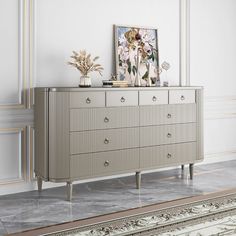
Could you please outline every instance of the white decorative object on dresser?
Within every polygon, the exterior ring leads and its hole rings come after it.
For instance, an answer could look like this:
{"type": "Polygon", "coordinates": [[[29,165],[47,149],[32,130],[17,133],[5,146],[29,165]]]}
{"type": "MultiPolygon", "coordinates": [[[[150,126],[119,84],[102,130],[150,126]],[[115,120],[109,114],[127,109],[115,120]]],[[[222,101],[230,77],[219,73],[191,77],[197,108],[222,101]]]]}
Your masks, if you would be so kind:
{"type": "Polygon", "coordinates": [[[38,190],[42,190],[42,181],[67,182],[68,192],[68,200],[72,199],[72,181],[132,172],[136,172],[136,186],[140,189],[141,171],[179,165],[189,164],[190,174],[190,179],[193,179],[193,164],[203,160],[203,87],[161,87],[139,88],[132,87],[128,88],[91,88],[87,89],[75,88],[61,88],[35,88],[35,171],[38,181],[38,190]]]}

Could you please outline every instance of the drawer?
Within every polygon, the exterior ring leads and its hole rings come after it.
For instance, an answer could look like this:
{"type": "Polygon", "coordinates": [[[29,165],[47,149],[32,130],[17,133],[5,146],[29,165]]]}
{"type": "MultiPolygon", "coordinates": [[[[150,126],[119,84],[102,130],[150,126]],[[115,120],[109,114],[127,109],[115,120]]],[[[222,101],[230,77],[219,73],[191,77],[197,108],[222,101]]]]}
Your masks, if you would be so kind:
{"type": "Polygon", "coordinates": [[[196,159],[196,145],[195,141],[190,143],[177,144],[158,146],[142,148],[140,150],[140,168],[152,169],[157,168],[163,166],[167,166],[172,164],[174,165],[178,164],[180,165],[186,163],[191,163],[195,161],[196,159]]]}
{"type": "Polygon", "coordinates": [[[90,130],[103,129],[114,128],[131,127],[135,127],[139,126],[139,107],[112,107],[106,108],[72,109],[70,111],[70,131],[81,131],[90,130]]]}
{"type": "Polygon", "coordinates": [[[182,104],[170,105],[148,106],[140,106],[140,125],[142,126],[155,125],[170,124],[181,123],[185,123],[196,122],[196,104],[194,103],[192,104],[182,104]]]}
{"type": "Polygon", "coordinates": [[[191,103],[195,103],[195,90],[170,90],[169,93],[169,103],[172,104],[176,104],[191,103]]]}
{"type": "Polygon", "coordinates": [[[71,156],[70,167],[71,165],[71,178],[80,178],[87,177],[100,176],[123,173],[131,171],[135,171],[139,169],[139,149],[128,149],[126,150],[112,151],[106,152],[83,154],[71,156]]]}
{"type": "Polygon", "coordinates": [[[190,123],[186,124],[165,125],[159,126],[153,126],[141,127],[140,130],[140,147],[149,146],[177,143],[185,142],[189,142],[196,141],[196,123],[190,123]]]}
{"type": "Polygon", "coordinates": [[[70,92],[70,108],[80,108],[97,107],[105,107],[105,92],[70,92]]]}
{"type": "Polygon", "coordinates": [[[127,128],[123,129],[118,129],[98,130],[94,131],[72,132],[70,135],[70,154],[90,153],[91,152],[104,151],[122,149],[138,147],[139,145],[139,128],[127,128]]]}
{"type": "Polygon", "coordinates": [[[139,94],[139,105],[153,105],[168,104],[168,91],[166,90],[162,91],[158,91],[155,90],[151,91],[140,91],[139,94]]]}
{"type": "Polygon", "coordinates": [[[110,91],[106,92],[106,103],[108,107],[117,106],[137,106],[138,104],[138,91],[110,91]]]}

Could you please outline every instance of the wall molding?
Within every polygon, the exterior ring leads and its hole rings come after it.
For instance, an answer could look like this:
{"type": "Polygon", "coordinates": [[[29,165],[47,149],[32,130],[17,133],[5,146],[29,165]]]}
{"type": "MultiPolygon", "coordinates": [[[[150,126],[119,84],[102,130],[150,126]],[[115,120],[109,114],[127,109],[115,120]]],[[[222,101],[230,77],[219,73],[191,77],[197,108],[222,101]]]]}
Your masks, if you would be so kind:
{"type": "Polygon", "coordinates": [[[205,97],[204,102],[204,118],[207,120],[221,119],[236,118],[236,96],[208,96],[210,97],[205,97]]]}
{"type": "Polygon", "coordinates": [[[8,179],[0,180],[0,186],[3,185],[13,184],[18,183],[26,182],[27,178],[27,156],[26,147],[27,143],[26,136],[26,127],[22,128],[0,128],[0,135],[3,134],[19,134],[19,142],[21,145],[20,147],[19,160],[21,167],[19,175],[21,176],[20,178],[12,179],[8,179]]]}
{"type": "Polygon", "coordinates": [[[26,90],[27,90],[26,86],[26,72],[25,68],[26,64],[26,59],[25,61],[26,55],[25,51],[26,47],[25,38],[27,37],[26,32],[27,23],[26,16],[27,9],[26,6],[26,0],[18,0],[18,103],[14,104],[15,103],[1,103],[0,105],[0,109],[7,109],[11,108],[13,109],[17,108],[17,109],[21,108],[22,109],[26,108],[27,97],[26,90]]]}
{"type": "Polygon", "coordinates": [[[179,51],[180,65],[180,72],[179,76],[180,80],[180,85],[183,86],[189,86],[190,84],[190,0],[179,0],[180,14],[179,36],[180,38],[179,43],[180,53],[179,51]]]}

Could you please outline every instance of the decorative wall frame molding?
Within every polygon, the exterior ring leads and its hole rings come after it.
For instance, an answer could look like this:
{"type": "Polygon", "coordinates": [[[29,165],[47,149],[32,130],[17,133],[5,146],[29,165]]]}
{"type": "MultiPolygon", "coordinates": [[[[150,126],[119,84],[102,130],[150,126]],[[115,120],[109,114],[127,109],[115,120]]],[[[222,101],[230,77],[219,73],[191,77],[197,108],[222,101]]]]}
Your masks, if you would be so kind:
{"type": "Polygon", "coordinates": [[[0,128],[0,135],[3,134],[19,134],[19,138],[20,148],[19,158],[20,168],[19,178],[13,179],[0,180],[0,186],[3,185],[13,184],[18,183],[25,182],[27,179],[27,163],[26,140],[26,127],[22,128],[0,128]]]}
{"type": "Polygon", "coordinates": [[[205,109],[204,115],[206,120],[223,119],[236,118],[236,96],[213,96],[209,97],[205,97],[204,106],[204,111],[205,109]]]}
{"type": "Polygon", "coordinates": [[[0,109],[16,109],[14,108],[20,109],[18,108],[24,109],[26,108],[27,98],[26,88],[27,84],[26,73],[26,52],[25,50],[27,46],[25,42],[26,37],[27,37],[26,33],[27,21],[26,17],[27,7],[26,0],[18,0],[18,85],[19,83],[18,90],[18,103],[6,103],[0,104],[0,109]]]}
{"type": "Polygon", "coordinates": [[[34,172],[34,127],[32,126],[28,126],[28,145],[29,161],[29,175],[28,177],[29,181],[33,181],[37,179],[36,178],[34,172]]]}
{"type": "Polygon", "coordinates": [[[179,41],[180,45],[179,46],[180,50],[179,54],[180,60],[180,70],[179,68],[180,73],[179,75],[180,81],[180,85],[183,86],[189,86],[190,84],[190,0],[179,0],[180,14],[180,18],[179,35],[180,39],[179,41]]]}

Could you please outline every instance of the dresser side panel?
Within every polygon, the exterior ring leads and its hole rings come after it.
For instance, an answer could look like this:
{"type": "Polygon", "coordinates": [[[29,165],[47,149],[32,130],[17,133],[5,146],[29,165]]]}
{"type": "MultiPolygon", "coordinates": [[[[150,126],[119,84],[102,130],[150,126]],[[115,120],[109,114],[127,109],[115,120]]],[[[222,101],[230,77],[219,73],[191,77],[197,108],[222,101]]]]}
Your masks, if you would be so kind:
{"type": "Polygon", "coordinates": [[[196,94],[197,112],[197,160],[203,160],[204,158],[204,141],[203,118],[203,89],[198,89],[200,90],[196,90],[196,94]]]}
{"type": "Polygon", "coordinates": [[[40,176],[44,178],[44,179],[48,179],[48,92],[35,89],[35,97],[34,116],[34,120],[35,138],[34,140],[35,144],[34,143],[35,149],[34,153],[35,161],[35,169],[34,169],[37,176],[40,176]]]}
{"type": "Polygon", "coordinates": [[[49,178],[54,179],[65,179],[70,177],[69,141],[69,92],[50,92],[49,95],[49,178]]]}

